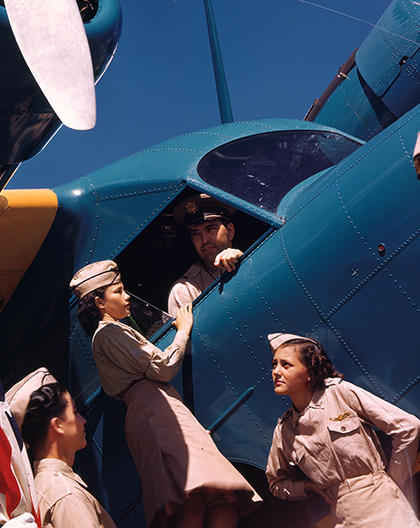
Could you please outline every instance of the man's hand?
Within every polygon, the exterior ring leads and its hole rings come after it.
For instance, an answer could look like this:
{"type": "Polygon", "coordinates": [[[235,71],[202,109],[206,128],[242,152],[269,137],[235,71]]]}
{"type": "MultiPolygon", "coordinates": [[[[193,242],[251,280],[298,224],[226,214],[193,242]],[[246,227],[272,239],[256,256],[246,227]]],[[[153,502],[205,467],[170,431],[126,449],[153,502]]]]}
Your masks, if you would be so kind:
{"type": "Polygon", "coordinates": [[[230,272],[236,269],[235,265],[240,257],[243,255],[243,252],[237,249],[231,248],[227,248],[218,254],[215,259],[214,264],[217,267],[222,268],[227,271],[230,272]]]}
{"type": "Polygon", "coordinates": [[[14,518],[2,525],[2,528],[38,528],[34,518],[32,514],[28,513],[24,513],[14,518]]]}

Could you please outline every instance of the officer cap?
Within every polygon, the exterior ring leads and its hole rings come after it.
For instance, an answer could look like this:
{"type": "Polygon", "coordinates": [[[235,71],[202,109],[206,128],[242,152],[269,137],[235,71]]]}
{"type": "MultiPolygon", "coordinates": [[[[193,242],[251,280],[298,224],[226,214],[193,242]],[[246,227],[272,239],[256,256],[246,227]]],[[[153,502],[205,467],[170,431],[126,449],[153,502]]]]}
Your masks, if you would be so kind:
{"type": "Polygon", "coordinates": [[[201,222],[217,219],[224,219],[230,222],[230,217],[236,210],[236,209],[206,194],[198,194],[179,203],[173,210],[173,216],[176,221],[181,224],[185,224],[189,228],[201,222]]]}

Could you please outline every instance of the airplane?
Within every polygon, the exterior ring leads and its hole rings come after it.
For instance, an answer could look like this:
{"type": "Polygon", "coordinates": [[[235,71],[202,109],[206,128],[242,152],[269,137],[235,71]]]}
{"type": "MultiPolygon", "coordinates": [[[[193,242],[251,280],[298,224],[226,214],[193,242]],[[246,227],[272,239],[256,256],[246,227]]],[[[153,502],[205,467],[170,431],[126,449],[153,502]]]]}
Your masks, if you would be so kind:
{"type": "MultiPolygon", "coordinates": [[[[272,499],[265,488],[264,471],[274,425],[289,404],[273,395],[267,334],[280,330],[319,338],[339,370],[353,382],[420,417],[416,331],[420,311],[419,270],[419,186],[411,159],[419,125],[416,23],[420,20],[418,4],[405,0],[394,0],[364,43],[344,65],[323,96],[316,101],[303,121],[271,118],[240,123],[230,122],[162,142],[67,184],[43,191],[3,190],[0,196],[0,224],[2,232],[0,334],[2,380],[6,388],[42,364],[65,383],[88,421],[89,444],[77,461],[78,469],[120,527],[145,526],[140,483],[124,439],[124,406],[103,394],[92,356],[90,341],[77,322],[77,302],[67,288],[73,273],[89,262],[111,258],[118,263],[128,292],[147,301],[137,307],[154,324],[153,306],[165,311],[168,288],[196,259],[187,234],[172,218],[175,204],[202,191],[236,208],[233,218],[236,228],[235,245],[246,251],[237,270],[220,278],[195,301],[191,354],[174,383],[200,422],[211,430],[222,424],[212,435],[220,449],[255,485],[271,508],[240,524],[258,523],[266,514],[273,526],[329,526],[328,508],[320,499],[289,503],[272,499]]],[[[149,338],[161,348],[172,340],[174,331],[169,320],[149,338]]]]}

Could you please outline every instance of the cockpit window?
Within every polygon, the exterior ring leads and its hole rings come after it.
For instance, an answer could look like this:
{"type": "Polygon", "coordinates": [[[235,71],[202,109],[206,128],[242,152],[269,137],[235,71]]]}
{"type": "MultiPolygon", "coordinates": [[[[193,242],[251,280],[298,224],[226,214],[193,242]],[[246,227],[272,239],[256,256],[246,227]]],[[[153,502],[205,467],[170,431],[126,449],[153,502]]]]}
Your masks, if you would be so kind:
{"type": "Polygon", "coordinates": [[[283,197],[296,185],[311,176],[336,164],[359,148],[362,144],[336,133],[314,130],[272,132],[251,136],[228,143],[208,153],[198,164],[198,174],[205,182],[269,211],[275,213],[283,197]]]}

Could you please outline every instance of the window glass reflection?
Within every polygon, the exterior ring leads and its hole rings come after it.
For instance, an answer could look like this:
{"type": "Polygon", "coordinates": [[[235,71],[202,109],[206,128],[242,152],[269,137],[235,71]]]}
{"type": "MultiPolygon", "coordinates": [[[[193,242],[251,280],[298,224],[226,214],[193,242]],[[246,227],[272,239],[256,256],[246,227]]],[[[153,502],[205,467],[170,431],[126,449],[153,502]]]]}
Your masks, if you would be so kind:
{"type": "Polygon", "coordinates": [[[198,174],[207,183],[267,210],[275,213],[283,197],[295,186],[309,177],[336,164],[356,150],[361,144],[337,133],[312,130],[286,131],[265,133],[233,141],[210,152],[198,164],[198,174]]]}

